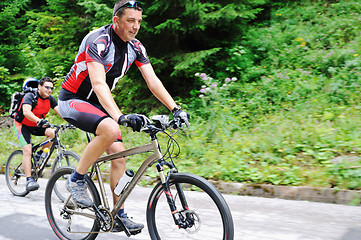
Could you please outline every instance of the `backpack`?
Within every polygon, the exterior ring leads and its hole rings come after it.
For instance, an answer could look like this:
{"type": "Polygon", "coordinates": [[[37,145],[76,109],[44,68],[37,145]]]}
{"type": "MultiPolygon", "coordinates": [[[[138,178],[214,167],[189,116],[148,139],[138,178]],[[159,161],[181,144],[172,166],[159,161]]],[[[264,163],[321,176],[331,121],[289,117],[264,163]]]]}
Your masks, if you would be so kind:
{"type": "Polygon", "coordinates": [[[16,113],[20,111],[20,106],[22,101],[24,97],[27,93],[32,92],[34,93],[34,98],[32,102],[32,108],[34,108],[37,101],[37,96],[35,93],[37,90],[38,84],[38,80],[35,78],[28,78],[24,81],[23,86],[23,91],[21,92],[17,92],[13,93],[11,100],[11,106],[10,104],[9,114],[11,118],[14,118],[16,114],[16,113]]]}

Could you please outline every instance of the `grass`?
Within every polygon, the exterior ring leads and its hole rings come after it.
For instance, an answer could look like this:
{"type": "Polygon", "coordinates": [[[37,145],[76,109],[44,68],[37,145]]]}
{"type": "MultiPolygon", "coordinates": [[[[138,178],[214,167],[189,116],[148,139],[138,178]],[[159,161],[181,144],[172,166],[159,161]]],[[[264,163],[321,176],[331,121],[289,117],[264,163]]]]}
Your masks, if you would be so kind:
{"type": "MultiPolygon", "coordinates": [[[[175,161],[180,171],[191,172],[209,179],[235,182],[264,183],[279,185],[311,186],[316,187],[336,187],[342,189],[359,189],[361,172],[357,166],[361,166],[361,160],[359,156],[361,151],[361,141],[359,137],[361,122],[361,113],[358,106],[338,106],[331,110],[322,105],[322,102],[313,101],[294,106],[292,110],[276,112],[259,118],[257,123],[253,123],[251,129],[248,125],[231,134],[222,134],[222,129],[227,128],[218,122],[211,125],[219,125],[210,133],[202,119],[194,119],[189,129],[186,129],[175,137],[181,148],[181,155],[175,161]]],[[[80,130],[73,130],[62,133],[62,143],[69,149],[81,154],[85,146],[86,141],[85,136],[80,130]]],[[[12,129],[0,129],[0,137],[3,143],[0,148],[0,165],[4,165],[9,154],[17,148],[7,142],[16,142],[15,136],[12,129]]],[[[122,128],[125,146],[128,148],[149,142],[145,133],[133,133],[130,129],[122,128]]],[[[144,159],[146,154],[127,157],[127,167],[136,170],[144,159]]],[[[161,149],[165,149],[166,138],[160,136],[161,149]]],[[[156,178],[156,172],[151,170],[146,175],[156,178]]],[[[106,164],[103,168],[108,171],[110,164],[106,164]]],[[[34,137],[35,141],[41,141],[42,137],[34,137]]]]}

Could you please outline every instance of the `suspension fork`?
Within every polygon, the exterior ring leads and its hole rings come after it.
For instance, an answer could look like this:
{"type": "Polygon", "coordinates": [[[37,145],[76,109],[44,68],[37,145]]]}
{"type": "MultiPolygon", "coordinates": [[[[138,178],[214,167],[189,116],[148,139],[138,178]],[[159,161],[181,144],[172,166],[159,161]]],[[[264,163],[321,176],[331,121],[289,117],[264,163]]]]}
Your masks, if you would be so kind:
{"type": "MultiPolygon", "coordinates": [[[[157,167],[158,172],[161,179],[163,191],[164,191],[168,204],[170,208],[173,219],[175,223],[175,224],[179,226],[179,228],[187,228],[188,226],[182,214],[177,210],[175,202],[169,186],[170,176],[175,170],[172,169],[168,172],[167,177],[165,177],[162,163],[158,163],[156,167],[157,167]]],[[[183,208],[187,210],[188,210],[188,205],[182,188],[180,184],[179,183],[175,183],[176,189],[177,189],[177,193],[180,199],[183,208]]]]}

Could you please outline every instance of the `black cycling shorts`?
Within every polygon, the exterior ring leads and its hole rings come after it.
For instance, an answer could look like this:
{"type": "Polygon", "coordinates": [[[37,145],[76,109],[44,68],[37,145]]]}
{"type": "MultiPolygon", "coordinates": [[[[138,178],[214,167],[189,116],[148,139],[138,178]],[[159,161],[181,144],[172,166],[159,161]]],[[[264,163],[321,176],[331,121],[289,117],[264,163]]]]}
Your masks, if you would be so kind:
{"type": "MultiPolygon", "coordinates": [[[[94,104],[78,99],[71,99],[63,101],[58,100],[58,104],[60,113],[63,119],[64,119],[70,123],[84,131],[89,132],[95,134],[97,128],[100,122],[104,119],[110,116],[100,104],[94,104]]],[[[116,141],[122,141],[122,137],[121,132],[116,141]]]]}
{"type": "Polygon", "coordinates": [[[26,145],[31,143],[31,135],[41,136],[45,136],[45,134],[46,128],[38,127],[30,127],[21,123],[20,123],[15,120],[14,121],[14,129],[15,131],[21,147],[23,147],[26,145]]]}

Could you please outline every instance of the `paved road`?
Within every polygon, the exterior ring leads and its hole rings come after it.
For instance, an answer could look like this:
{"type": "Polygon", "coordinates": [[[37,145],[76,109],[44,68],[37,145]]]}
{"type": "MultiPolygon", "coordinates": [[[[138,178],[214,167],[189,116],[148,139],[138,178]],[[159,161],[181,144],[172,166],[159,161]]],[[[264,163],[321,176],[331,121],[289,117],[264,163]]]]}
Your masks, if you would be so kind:
{"type": "MultiPolygon", "coordinates": [[[[225,197],[231,209],[235,225],[235,240],[361,240],[361,207],[356,207],[322,203],[253,197],[225,195],[225,197]]],[[[0,240],[49,240],[57,239],[50,227],[45,216],[44,201],[45,179],[40,179],[40,189],[36,192],[31,193],[25,197],[14,197],[7,188],[4,175],[0,175],[0,240]]],[[[146,223],[145,216],[145,208],[147,196],[152,189],[137,187],[135,192],[131,194],[126,204],[128,212],[133,216],[136,221],[146,223]]],[[[124,240],[128,239],[123,233],[107,233],[98,235],[98,240],[124,240]]],[[[134,240],[141,240],[150,239],[146,229],[141,233],[130,238],[134,240]]]]}

